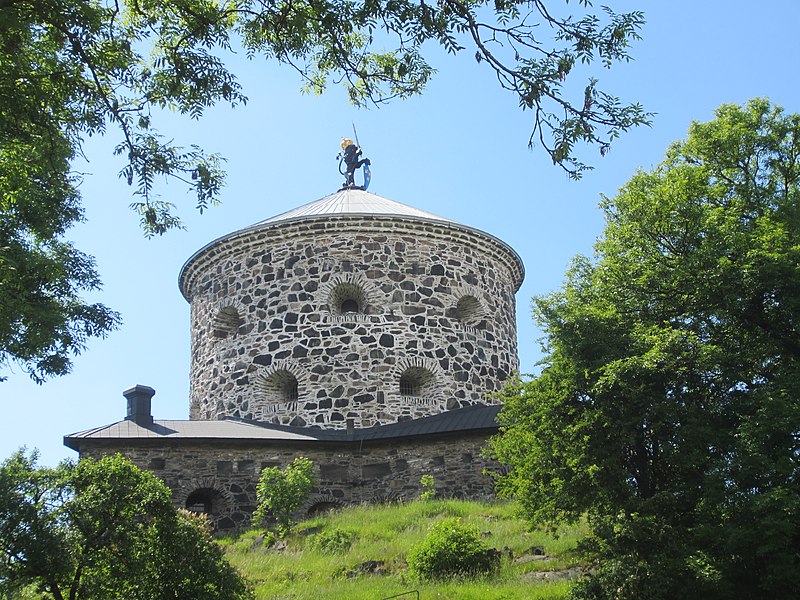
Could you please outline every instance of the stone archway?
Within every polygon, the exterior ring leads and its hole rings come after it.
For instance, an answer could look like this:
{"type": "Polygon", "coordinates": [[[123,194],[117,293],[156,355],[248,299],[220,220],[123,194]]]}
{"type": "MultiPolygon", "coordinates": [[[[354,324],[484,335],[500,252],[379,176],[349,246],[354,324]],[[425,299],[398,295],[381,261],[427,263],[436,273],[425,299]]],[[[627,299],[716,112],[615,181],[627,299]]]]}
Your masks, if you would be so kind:
{"type": "Polygon", "coordinates": [[[238,525],[230,516],[235,505],[231,494],[225,489],[220,486],[214,477],[192,480],[185,488],[185,492],[180,496],[176,494],[175,499],[177,505],[196,514],[201,514],[207,517],[215,530],[234,530],[238,525]]]}

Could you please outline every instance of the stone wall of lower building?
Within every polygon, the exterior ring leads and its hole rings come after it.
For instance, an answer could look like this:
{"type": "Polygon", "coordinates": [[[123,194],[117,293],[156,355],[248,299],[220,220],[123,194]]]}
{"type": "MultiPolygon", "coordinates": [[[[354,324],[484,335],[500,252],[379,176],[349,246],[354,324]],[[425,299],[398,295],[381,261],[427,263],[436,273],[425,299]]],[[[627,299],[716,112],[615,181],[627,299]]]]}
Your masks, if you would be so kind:
{"type": "Polygon", "coordinates": [[[188,261],[181,285],[191,303],[192,325],[191,419],[214,419],[231,416],[289,425],[344,429],[349,419],[357,427],[370,427],[434,414],[485,401],[488,393],[499,390],[507,376],[518,368],[514,295],[521,282],[521,264],[512,250],[490,236],[465,228],[393,218],[345,218],[285,224],[219,241],[188,261]]]}
{"type": "Polygon", "coordinates": [[[484,468],[493,468],[497,464],[481,456],[488,434],[473,434],[422,439],[396,440],[366,444],[254,445],[203,442],[162,445],[134,445],[119,447],[109,443],[82,448],[81,457],[94,457],[113,452],[120,452],[140,467],[153,471],[171,488],[176,506],[208,511],[217,528],[223,530],[248,526],[256,503],[255,490],[260,471],[265,467],[286,465],[299,455],[313,460],[317,483],[303,511],[308,512],[356,503],[417,498],[421,492],[420,479],[425,473],[433,475],[437,493],[444,497],[487,499],[495,497],[492,479],[484,473],[484,468]]]}

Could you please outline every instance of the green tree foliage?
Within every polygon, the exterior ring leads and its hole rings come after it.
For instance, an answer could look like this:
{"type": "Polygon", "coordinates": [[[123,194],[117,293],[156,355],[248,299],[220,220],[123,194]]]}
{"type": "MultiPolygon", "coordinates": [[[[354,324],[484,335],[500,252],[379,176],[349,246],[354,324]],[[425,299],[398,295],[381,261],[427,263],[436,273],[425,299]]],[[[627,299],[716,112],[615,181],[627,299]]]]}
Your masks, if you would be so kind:
{"type": "Polygon", "coordinates": [[[723,105],[712,122],[692,124],[687,140],[671,145],[662,164],[650,172],[638,172],[614,199],[603,199],[607,225],[594,259],[576,258],[561,291],[535,299],[535,313],[544,330],[547,354],[541,375],[528,382],[517,381],[507,389],[501,419],[503,434],[492,441],[494,452],[511,470],[497,482],[502,493],[519,497],[533,523],[573,521],[588,512],[594,536],[584,547],[601,560],[598,572],[575,593],[578,598],[773,598],[794,596],[800,576],[800,220],[800,114],[787,115],[765,100],[753,100],[745,106],[723,105]]]}
{"type": "Polygon", "coordinates": [[[101,304],[85,305],[79,293],[100,286],[92,260],[61,239],[65,231],[81,217],[79,179],[69,165],[81,153],[84,138],[113,130],[119,137],[116,153],[125,160],[120,175],[133,189],[135,209],[148,236],[182,226],[171,204],[159,200],[154,188],[161,179],[178,179],[193,191],[200,212],[216,202],[224,179],[219,157],[195,147],[183,148],[165,139],[155,127],[159,111],[166,108],[195,119],[218,101],[238,105],[247,100],[223,58],[229,50],[242,47],[249,57],[263,56],[296,67],[309,91],[320,92],[332,81],[344,83],[354,104],[376,103],[421,92],[434,71],[421,52],[426,43],[441,44],[449,53],[470,52],[534,115],[530,144],[540,145],[575,178],[588,166],[576,159],[575,145],[586,143],[605,153],[618,134],[649,119],[638,104],[626,105],[599,88],[594,77],[575,87],[566,83],[589,73],[579,66],[599,62],[604,66],[629,59],[628,51],[644,21],[641,13],[616,14],[607,8],[598,14],[583,0],[581,14],[569,17],[542,0],[445,0],[430,4],[413,0],[301,0],[296,2],[249,0],[0,0],[0,231],[0,364],[17,362],[37,381],[70,371],[70,357],[84,349],[88,337],[105,335],[116,326],[119,317],[101,304]]]}
{"type": "Polygon", "coordinates": [[[310,494],[315,482],[312,461],[302,456],[296,458],[288,465],[283,470],[277,467],[269,467],[262,470],[256,489],[257,501],[257,507],[252,519],[254,526],[260,526],[271,517],[277,521],[279,533],[285,534],[291,529],[293,513],[299,510],[310,494]]]}
{"type": "Polygon", "coordinates": [[[0,465],[0,593],[13,596],[14,591],[33,584],[56,600],[69,599],[115,600],[119,599],[162,600],[219,599],[239,600],[253,597],[243,579],[226,561],[222,549],[210,538],[210,526],[203,518],[173,508],[169,491],[161,481],[118,455],[95,460],[85,459],[76,464],[66,462],[54,469],[37,468],[35,456],[19,452],[0,465]]]}
{"type": "Polygon", "coordinates": [[[487,547],[482,540],[477,528],[464,524],[457,518],[450,518],[435,524],[430,530],[423,541],[412,549],[408,556],[409,571],[413,577],[433,580],[457,577],[473,577],[494,573],[500,566],[500,553],[487,547]]]}

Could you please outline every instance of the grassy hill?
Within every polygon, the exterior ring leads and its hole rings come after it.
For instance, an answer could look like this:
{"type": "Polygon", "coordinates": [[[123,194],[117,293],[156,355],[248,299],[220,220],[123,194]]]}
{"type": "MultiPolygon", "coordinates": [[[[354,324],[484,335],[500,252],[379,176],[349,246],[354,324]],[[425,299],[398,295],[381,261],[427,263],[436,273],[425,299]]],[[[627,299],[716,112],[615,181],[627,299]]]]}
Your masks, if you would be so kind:
{"type": "Polygon", "coordinates": [[[258,599],[318,600],[332,598],[381,600],[405,592],[413,592],[401,598],[429,599],[539,599],[564,598],[569,586],[568,577],[575,574],[577,562],[573,552],[577,540],[585,531],[580,527],[562,529],[557,537],[541,532],[528,532],[525,523],[515,515],[515,505],[508,503],[485,503],[451,500],[431,500],[387,505],[350,508],[301,522],[289,537],[269,547],[269,535],[265,544],[263,532],[255,530],[221,539],[230,559],[254,584],[258,599]],[[460,580],[438,583],[416,581],[409,576],[405,560],[412,546],[420,542],[434,523],[448,517],[460,517],[464,523],[476,526],[489,546],[503,551],[502,567],[496,575],[478,580],[460,580]]]}

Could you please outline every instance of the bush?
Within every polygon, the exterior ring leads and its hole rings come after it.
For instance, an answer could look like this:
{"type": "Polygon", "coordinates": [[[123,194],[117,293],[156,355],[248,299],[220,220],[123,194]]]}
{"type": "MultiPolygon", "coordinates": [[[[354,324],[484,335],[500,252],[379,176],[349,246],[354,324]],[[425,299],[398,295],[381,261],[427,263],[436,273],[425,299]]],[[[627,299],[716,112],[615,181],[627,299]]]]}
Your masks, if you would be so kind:
{"type": "Polygon", "coordinates": [[[327,554],[344,554],[349,550],[356,537],[354,532],[337,529],[327,532],[322,532],[309,538],[309,547],[315,550],[327,554]]]}
{"type": "Polygon", "coordinates": [[[459,518],[445,520],[433,526],[423,541],[412,549],[408,556],[409,572],[415,577],[422,579],[442,579],[459,576],[470,577],[494,573],[499,567],[500,555],[497,550],[487,547],[481,539],[477,528],[463,524],[459,518]]]}
{"type": "Polygon", "coordinates": [[[262,525],[270,514],[276,519],[280,534],[286,534],[291,528],[291,518],[293,513],[298,510],[307,499],[314,485],[313,462],[305,457],[298,457],[283,470],[276,467],[265,468],[261,474],[256,488],[257,502],[257,508],[253,515],[253,525],[257,527],[262,525]]]}
{"type": "Polygon", "coordinates": [[[435,485],[435,481],[433,476],[429,474],[423,474],[420,480],[421,487],[424,489],[419,498],[424,501],[432,500],[436,495],[435,485]]]}

